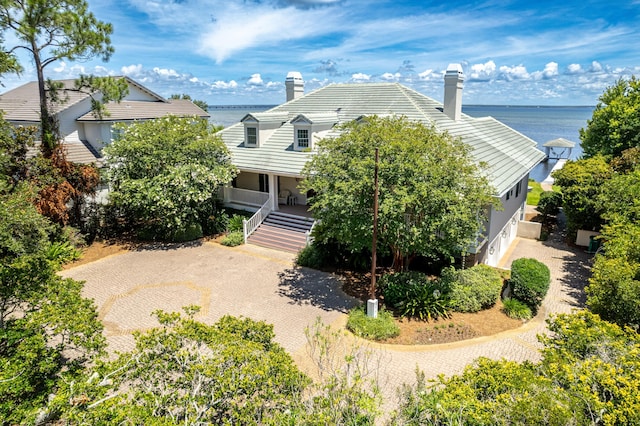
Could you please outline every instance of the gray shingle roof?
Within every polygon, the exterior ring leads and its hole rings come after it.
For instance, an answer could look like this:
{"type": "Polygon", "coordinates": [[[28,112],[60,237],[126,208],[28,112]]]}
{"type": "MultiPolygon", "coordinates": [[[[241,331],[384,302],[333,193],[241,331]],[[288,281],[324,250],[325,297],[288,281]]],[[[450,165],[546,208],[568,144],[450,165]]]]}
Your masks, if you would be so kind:
{"type": "Polygon", "coordinates": [[[143,101],[122,101],[118,103],[111,102],[105,105],[109,114],[97,119],[90,111],[78,118],[77,121],[86,122],[98,121],[105,122],[118,122],[134,120],[144,120],[162,117],[166,115],[187,116],[198,116],[208,118],[209,114],[204,111],[194,104],[189,100],[176,100],[178,99],[164,102],[160,101],[155,102],[143,101]]]}
{"type": "Polygon", "coordinates": [[[422,94],[397,83],[369,83],[365,84],[333,84],[271,109],[267,113],[288,112],[288,120],[261,143],[259,148],[244,147],[244,127],[241,122],[222,130],[220,134],[232,153],[233,161],[241,170],[294,176],[298,176],[313,152],[298,152],[293,150],[294,135],[291,120],[301,114],[310,117],[329,117],[329,113],[336,114],[341,123],[359,118],[364,115],[403,115],[410,119],[434,124],[439,131],[447,131],[471,147],[475,161],[486,163],[488,167],[487,174],[498,195],[502,194],[513,187],[519,180],[544,158],[545,154],[537,148],[536,142],[492,118],[474,118],[462,113],[461,120],[453,121],[442,112],[442,104],[422,94]]]}
{"type": "MultiPolygon", "coordinates": [[[[97,119],[89,111],[78,118],[79,121],[103,121],[107,122],[157,118],[170,114],[181,116],[188,116],[195,115],[203,117],[209,117],[208,113],[204,111],[188,100],[167,100],[129,78],[124,77],[129,85],[134,86],[148,94],[157,101],[131,101],[125,100],[120,103],[109,102],[106,107],[110,114],[101,120],[97,119]]],[[[40,117],[39,96],[37,82],[30,82],[25,84],[0,95],[0,110],[4,110],[4,119],[13,122],[20,122],[39,123],[40,117]]],[[[57,113],[70,108],[89,97],[87,93],[74,90],[64,90],[60,96],[67,101],[53,106],[53,112],[57,113]]],[[[65,89],[73,89],[75,85],[75,79],[59,80],[65,89]]]]}
{"type": "MultiPolygon", "coordinates": [[[[40,122],[40,113],[38,83],[34,81],[25,84],[0,95],[0,110],[4,110],[4,119],[8,121],[17,122],[22,121],[36,123],[40,122]]],[[[57,113],[72,106],[89,97],[89,94],[72,90],[66,90],[61,93],[61,98],[66,99],[65,104],[57,104],[53,105],[53,113],[57,113]]],[[[75,80],[71,79],[69,80],[59,80],[65,89],[73,89],[75,80]]]]}

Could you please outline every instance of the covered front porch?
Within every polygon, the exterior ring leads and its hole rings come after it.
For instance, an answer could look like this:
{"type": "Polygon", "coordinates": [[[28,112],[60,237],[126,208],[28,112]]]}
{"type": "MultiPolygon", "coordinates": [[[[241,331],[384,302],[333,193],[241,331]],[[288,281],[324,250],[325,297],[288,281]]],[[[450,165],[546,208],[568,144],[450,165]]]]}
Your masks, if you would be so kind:
{"type": "Polygon", "coordinates": [[[244,242],[296,253],[312,241],[312,231],[315,223],[311,214],[307,208],[307,197],[297,187],[298,179],[284,176],[261,174],[241,173],[232,185],[221,188],[221,195],[225,206],[255,212],[250,218],[243,221],[244,242]],[[299,204],[298,200],[304,201],[299,204]]]}
{"type": "Polygon", "coordinates": [[[227,206],[240,209],[255,211],[261,208],[267,202],[271,211],[278,211],[299,216],[312,217],[308,210],[308,194],[302,191],[297,187],[302,177],[285,176],[273,174],[267,174],[242,171],[229,186],[223,187],[221,197],[227,206]]]}

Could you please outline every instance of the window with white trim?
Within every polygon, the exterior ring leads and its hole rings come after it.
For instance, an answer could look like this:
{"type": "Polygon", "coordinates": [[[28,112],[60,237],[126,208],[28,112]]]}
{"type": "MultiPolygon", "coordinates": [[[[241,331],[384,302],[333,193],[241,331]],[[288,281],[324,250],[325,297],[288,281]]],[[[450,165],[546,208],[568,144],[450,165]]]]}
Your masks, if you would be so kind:
{"type": "Polygon", "coordinates": [[[249,146],[257,146],[258,138],[257,132],[257,128],[255,127],[248,127],[247,125],[246,130],[246,144],[249,146]]]}
{"type": "Polygon", "coordinates": [[[297,147],[301,149],[308,148],[310,147],[309,140],[309,130],[307,129],[297,129],[296,134],[297,147]]]}

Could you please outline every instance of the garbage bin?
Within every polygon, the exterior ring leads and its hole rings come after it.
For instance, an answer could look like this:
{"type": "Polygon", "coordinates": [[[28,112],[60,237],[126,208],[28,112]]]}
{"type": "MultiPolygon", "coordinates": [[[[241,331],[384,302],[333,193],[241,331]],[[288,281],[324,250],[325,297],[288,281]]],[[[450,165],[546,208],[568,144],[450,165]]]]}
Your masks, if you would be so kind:
{"type": "Polygon", "coordinates": [[[595,253],[599,247],[600,243],[600,241],[596,239],[596,237],[597,236],[593,235],[589,237],[589,244],[587,252],[590,253],[595,253]]]}

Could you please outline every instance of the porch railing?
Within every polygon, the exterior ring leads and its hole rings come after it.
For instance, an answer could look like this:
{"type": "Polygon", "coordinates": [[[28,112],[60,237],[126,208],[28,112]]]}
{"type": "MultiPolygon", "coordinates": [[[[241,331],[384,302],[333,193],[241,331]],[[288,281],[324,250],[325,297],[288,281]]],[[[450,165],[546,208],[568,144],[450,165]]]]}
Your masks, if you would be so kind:
{"type": "Polygon", "coordinates": [[[311,227],[308,231],[305,232],[306,240],[306,244],[307,246],[311,245],[314,241],[314,236],[313,238],[312,233],[318,221],[316,221],[314,220],[311,227]]]}
{"type": "Polygon", "coordinates": [[[243,225],[244,241],[246,245],[248,238],[260,225],[269,214],[272,210],[272,201],[271,197],[268,197],[267,200],[260,208],[251,218],[247,220],[243,220],[243,225]]]}
{"type": "Polygon", "coordinates": [[[225,202],[256,206],[261,206],[270,198],[268,193],[244,189],[239,188],[227,187],[223,187],[223,198],[225,202]]]}

